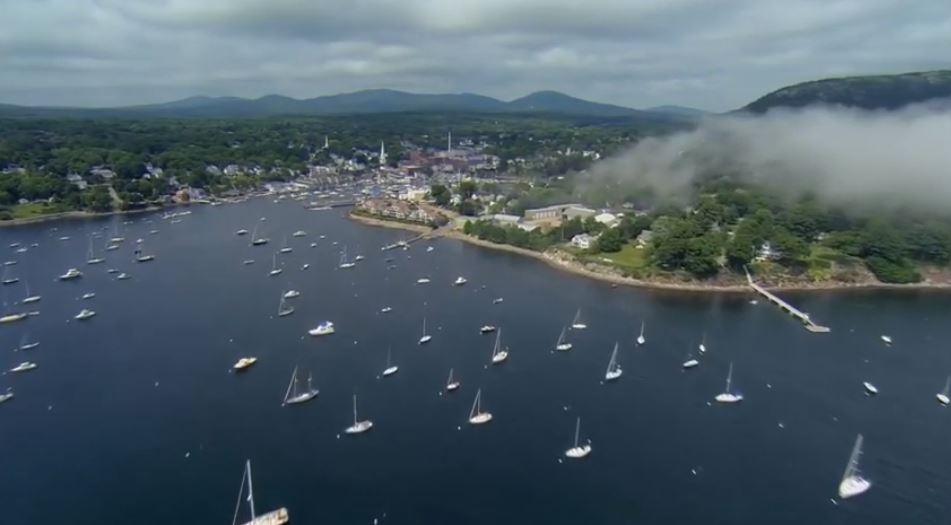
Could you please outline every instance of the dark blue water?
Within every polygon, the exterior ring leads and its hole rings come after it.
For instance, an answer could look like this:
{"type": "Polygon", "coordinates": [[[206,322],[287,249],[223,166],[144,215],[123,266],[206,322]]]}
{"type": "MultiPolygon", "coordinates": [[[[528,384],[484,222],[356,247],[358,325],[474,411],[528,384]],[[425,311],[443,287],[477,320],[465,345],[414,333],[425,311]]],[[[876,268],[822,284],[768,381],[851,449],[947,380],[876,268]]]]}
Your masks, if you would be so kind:
{"type": "MultiPolygon", "coordinates": [[[[668,294],[609,286],[555,271],[534,260],[443,240],[383,255],[378,248],[407,234],[357,225],[341,218],[342,211],[309,212],[291,203],[259,202],[199,209],[176,225],[155,215],[134,217],[123,230],[127,243],[101,266],[85,266],[86,234],[111,226],[113,219],[0,229],[1,258],[20,260],[11,270],[42,296],[39,316],[0,328],[0,367],[7,369],[27,358],[41,365],[33,373],[0,375],[0,388],[14,386],[17,397],[0,408],[0,523],[17,524],[229,523],[246,458],[252,458],[257,508],[288,507],[294,524],[445,524],[653,524],[834,524],[949,523],[951,516],[951,414],[933,399],[951,370],[951,296],[927,293],[820,293],[788,296],[834,332],[813,336],[769,305],[750,305],[746,296],[668,294]],[[875,483],[869,493],[838,505],[830,502],[857,433],[865,433],[864,473],[875,483]],[[294,365],[313,370],[320,397],[307,405],[280,407],[294,365]],[[595,450],[585,462],[561,462],[578,414],[595,450]],[[500,325],[511,352],[507,364],[487,369],[493,339],[477,332],[483,323],[500,325]],[[573,335],[574,351],[553,354],[557,334],[581,306],[590,329],[573,335]],[[361,415],[375,420],[374,430],[360,437],[338,437],[351,421],[351,394],[359,394],[361,415]],[[747,398],[738,406],[710,406],[734,361],[736,386],[747,398]],[[495,421],[478,429],[465,423],[477,386],[495,421]],[[601,382],[614,341],[620,342],[624,376],[614,385],[601,382]],[[279,293],[290,286],[303,292],[291,317],[275,318],[279,293]],[[705,332],[708,351],[698,368],[684,373],[679,365],[705,332]],[[264,215],[261,231],[273,242],[254,249],[233,231],[253,226],[264,215]],[[268,278],[271,258],[285,234],[296,251],[280,257],[286,271],[268,278]],[[132,241],[141,236],[158,259],[145,265],[132,262],[132,241]],[[337,270],[339,247],[367,258],[351,271],[337,270]],[[232,363],[242,355],[258,355],[259,363],[243,376],[228,372],[232,363]],[[313,339],[305,331],[324,319],[335,321],[336,335],[313,339]],[[464,386],[452,395],[439,395],[451,366],[464,386]],[[27,355],[12,351],[26,332],[42,344],[27,355]],[[379,380],[389,346],[400,373],[379,380]],[[87,274],[75,283],[54,280],[71,265],[87,274]],[[424,314],[435,339],[424,348],[417,345],[424,314]],[[647,346],[638,350],[631,345],[643,318],[647,323],[647,346]],[[70,320],[85,305],[99,314],[86,324],[70,320]],[[14,241],[41,245],[19,256],[5,246],[14,241]],[[879,397],[866,398],[860,384],[868,379],[881,389],[879,397]],[[116,282],[107,267],[128,271],[132,279],[116,282]],[[877,340],[880,333],[891,334],[897,344],[887,349],[877,340]],[[470,279],[464,288],[450,285],[458,274],[470,279]],[[77,298],[87,290],[99,294],[87,304],[77,298]],[[298,228],[311,233],[306,239],[289,237],[298,228]],[[384,256],[394,256],[397,267],[388,271],[384,256]],[[433,279],[428,287],[414,284],[423,275],[433,279]]],[[[23,295],[22,282],[2,289],[10,310],[23,295]]]]}

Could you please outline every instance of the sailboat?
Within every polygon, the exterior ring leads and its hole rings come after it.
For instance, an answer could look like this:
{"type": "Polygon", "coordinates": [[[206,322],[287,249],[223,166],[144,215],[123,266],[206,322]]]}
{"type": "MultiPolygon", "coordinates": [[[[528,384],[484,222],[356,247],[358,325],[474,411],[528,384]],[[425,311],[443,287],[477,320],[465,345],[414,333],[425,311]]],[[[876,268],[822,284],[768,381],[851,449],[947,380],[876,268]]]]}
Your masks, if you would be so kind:
{"type": "Polygon", "coordinates": [[[951,402],[951,398],[949,398],[949,391],[951,391],[951,376],[948,376],[944,388],[940,393],[936,394],[937,400],[943,405],[947,405],[951,402]]]}
{"type": "Polygon", "coordinates": [[[742,394],[738,393],[734,393],[731,391],[732,383],[733,363],[731,361],[724,391],[724,392],[715,397],[715,401],[722,403],[735,403],[743,400],[742,394]]]}
{"type": "Polygon", "coordinates": [[[705,332],[702,336],[701,342],[699,343],[698,348],[698,349],[701,355],[705,353],[707,349],[705,345],[705,332]]]}
{"type": "Polygon", "coordinates": [[[41,295],[31,295],[28,281],[25,281],[26,297],[20,302],[25,304],[37,302],[41,300],[41,295]]]}
{"type": "Polygon", "coordinates": [[[590,443],[586,443],[582,445],[579,445],[580,428],[580,415],[576,420],[576,426],[573,446],[565,451],[565,456],[574,459],[580,459],[589,455],[592,449],[590,443]]]}
{"type": "Polygon", "coordinates": [[[419,344],[424,344],[429,342],[432,338],[432,336],[427,333],[426,324],[426,319],[424,316],[423,323],[422,337],[419,340],[419,344]]]}
{"type": "Polygon", "coordinates": [[[14,392],[12,388],[13,387],[8,387],[7,391],[3,394],[0,394],[0,403],[1,403],[5,402],[14,397],[14,392]]]}
{"type": "Polygon", "coordinates": [[[302,391],[299,389],[298,367],[295,366],[291,379],[284,397],[282,405],[300,404],[311,400],[316,397],[319,393],[317,389],[313,388],[312,381],[312,375],[308,373],[307,382],[307,389],[302,391]]]}
{"type": "Polygon", "coordinates": [[[250,245],[253,246],[259,246],[267,244],[270,241],[266,238],[257,238],[258,225],[256,224],[254,228],[252,233],[250,245]]]}
{"type": "Polygon", "coordinates": [[[291,314],[295,311],[294,307],[292,305],[288,305],[284,294],[282,292],[280,299],[278,313],[279,317],[287,316],[291,314]]]}
{"type": "Polygon", "coordinates": [[[144,242],[143,244],[142,239],[139,239],[135,250],[136,262],[148,262],[154,260],[156,256],[149,254],[145,254],[143,250],[144,242]]]}
{"type": "Polygon", "coordinates": [[[636,340],[637,344],[639,345],[643,345],[646,343],[646,339],[644,334],[645,332],[645,323],[643,320],[642,322],[639,335],[636,340]]]}
{"type": "Polygon", "coordinates": [[[244,491],[245,483],[248,489],[246,498],[249,508],[251,516],[251,520],[243,523],[243,525],[282,525],[289,522],[289,516],[287,508],[283,507],[259,516],[256,513],[254,502],[251,468],[250,460],[247,460],[237,501],[232,525],[236,525],[244,491]]]}
{"type": "Polygon", "coordinates": [[[96,257],[94,251],[92,237],[90,237],[89,240],[87,254],[87,264],[99,264],[105,261],[105,259],[100,257],[96,257]]]}
{"type": "Polygon", "coordinates": [[[682,367],[684,369],[688,369],[693,368],[699,365],[699,361],[693,357],[692,352],[688,350],[687,359],[683,362],[682,367]]]}
{"type": "Polygon", "coordinates": [[[353,413],[354,421],[353,425],[346,428],[345,431],[348,434],[359,434],[370,430],[373,426],[373,422],[370,420],[358,420],[357,411],[357,398],[355,394],[353,396],[353,413]]]}
{"type": "Polygon", "coordinates": [[[392,364],[391,359],[391,348],[388,348],[386,364],[386,367],[382,373],[383,377],[389,376],[395,374],[399,370],[398,366],[392,364]]]}
{"type": "Polygon", "coordinates": [[[481,387],[477,391],[469,416],[468,420],[470,424],[475,425],[485,424],[492,420],[493,416],[490,412],[483,412],[481,408],[481,387]]]}
{"type": "Polygon", "coordinates": [[[572,343],[566,341],[566,337],[567,327],[564,326],[556,343],[555,349],[559,351],[567,351],[571,350],[573,346],[572,343]]]}
{"type": "Polygon", "coordinates": [[[283,254],[290,253],[294,250],[290,247],[287,245],[287,239],[285,235],[284,237],[283,244],[279,251],[279,252],[283,254]]]}
{"type": "Polygon", "coordinates": [[[623,371],[617,362],[618,343],[615,343],[605,375],[605,380],[610,381],[615,380],[622,375],[623,371]]]}
{"type": "Polygon", "coordinates": [[[21,339],[20,343],[17,349],[20,351],[24,351],[32,349],[38,347],[40,343],[38,341],[28,342],[28,336],[25,334],[21,339]]]}
{"type": "Polygon", "coordinates": [[[75,268],[69,268],[66,273],[59,276],[59,280],[68,280],[80,278],[83,275],[81,271],[75,268]]]}
{"type": "Polygon", "coordinates": [[[508,355],[507,349],[502,349],[500,340],[501,334],[501,328],[496,333],[495,341],[491,358],[491,364],[498,364],[503,362],[507,359],[508,355]]]}
{"type": "Polygon", "coordinates": [[[16,284],[20,280],[16,277],[9,277],[9,266],[4,266],[2,277],[2,281],[0,281],[4,285],[16,284]]]}
{"type": "Polygon", "coordinates": [[[118,221],[113,223],[113,237],[108,240],[112,245],[116,245],[116,249],[118,244],[124,242],[125,238],[119,234],[119,225],[118,221]]]}
{"type": "Polygon", "coordinates": [[[576,313],[574,317],[571,325],[572,329],[579,330],[586,329],[588,325],[581,321],[581,309],[579,308],[576,313]]]}
{"type": "Polygon", "coordinates": [[[863,477],[859,470],[859,462],[862,452],[863,438],[862,434],[858,434],[857,438],[854,445],[845,471],[838,487],[838,493],[840,498],[845,499],[862,494],[868,490],[871,486],[871,482],[863,477]]]}
{"type": "Polygon", "coordinates": [[[276,254],[274,254],[273,257],[272,265],[272,269],[269,273],[269,276],[275,276],[280,274],[283,270],[277,266],[276,259],[276,254]]]}
{"type": "Polygon", "coordinates": [[[446,385],[445,389],[450,392],[456,390],[460,387],[461,383],[457,380],[454,379],[453,371],[452,367],[449,372],[449,376],[446,385]]]}
{"type": "Polygon", "coordinates": [[[338,267],[342,269],[349,269],[355,267],[356,263],[348,260],[347,255],[347,250],[345,246],[341,252],[340,261],[338,267]]]}

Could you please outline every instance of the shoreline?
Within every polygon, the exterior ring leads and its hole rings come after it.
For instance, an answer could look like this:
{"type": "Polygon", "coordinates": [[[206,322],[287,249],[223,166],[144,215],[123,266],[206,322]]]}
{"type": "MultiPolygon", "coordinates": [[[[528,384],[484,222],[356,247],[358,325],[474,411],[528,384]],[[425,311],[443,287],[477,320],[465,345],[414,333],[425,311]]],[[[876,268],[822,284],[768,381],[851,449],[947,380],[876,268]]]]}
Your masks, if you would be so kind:
{"type": "Polygon", "coordinates": [[[157,211],[189,205],[190,203],[177,203],[159,207],[153,206],[128,210],[116,210],[108,212],[94,212],[79,210],[68,211],[25,218],[12,219],[5,221],[0,221],[0,228],[7,227],[14,227],[55,221],[60,220],[77,220],[101,218],[119,215],[133,215],[157,211]]]}
{"type": "MultiPolygon", "coordinates": [[[[435,230],[425,226],[402,223],[347,213],[348,217],[366,225],[405,230],[421,233],[433,233],[435,237],[445,237],[488,249],[513,253],[533,258],[542,262],[552,268],[603,282],[645,289],[668,291],[719,293],[755,293],[747,284],[725,285],[682,282],[684,283],[644,280],[591,270],[579,261],[568,261],[549,252],[539,252],[505,244],[498,244],[471,236],[454,229],[446,231],[435,230]]],[[[780,285],[770,286],[762,285],[766,289],[778,292],[863,291],[888,290],[911,291],[951,291],[951,283],[930,283],[926,282],[909,284],[822,282],[796,285],[780,285]]]]}

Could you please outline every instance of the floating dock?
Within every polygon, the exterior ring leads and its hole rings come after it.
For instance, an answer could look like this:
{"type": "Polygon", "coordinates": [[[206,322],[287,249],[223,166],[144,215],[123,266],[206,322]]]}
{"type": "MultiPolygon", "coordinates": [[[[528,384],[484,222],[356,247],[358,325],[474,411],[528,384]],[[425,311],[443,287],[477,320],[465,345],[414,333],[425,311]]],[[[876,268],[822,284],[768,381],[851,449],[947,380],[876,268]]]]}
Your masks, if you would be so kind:
{"type": "Polygon", "coordinates": [[[828,327],[817,324],[810,318],[809,314],[801,311],[774,294],[754,282],[748,271],[746,273],[749,286],[757,293],[765,298],[770,302],[778,306],[784,311],[801,321],[807,330],[814,333],[827,333],[832,330],[828,327]]]}

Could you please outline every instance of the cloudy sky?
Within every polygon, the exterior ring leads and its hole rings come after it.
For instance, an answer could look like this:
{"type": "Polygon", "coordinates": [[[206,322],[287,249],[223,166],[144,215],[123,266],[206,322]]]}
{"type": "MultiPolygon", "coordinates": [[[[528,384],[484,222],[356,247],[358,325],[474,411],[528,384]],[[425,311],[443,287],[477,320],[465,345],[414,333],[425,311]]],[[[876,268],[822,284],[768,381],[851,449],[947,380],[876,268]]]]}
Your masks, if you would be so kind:
{"type": "Polygon", "coordinates": [[[818,78],[859,73],[888,73],[951,67],[951,0],[254,0],[0,0],[0,103],[109,106],[172,100],[198,94],[254,97],[274,93],[302,98],[381,86],[418,92],[473,92],[509,99],[542,89],[553,89],[589,99],[637,107],[677,103],[712,110],[732,109],[782,85],[818,78]]]}

